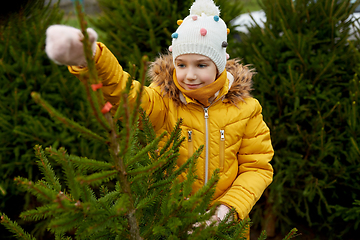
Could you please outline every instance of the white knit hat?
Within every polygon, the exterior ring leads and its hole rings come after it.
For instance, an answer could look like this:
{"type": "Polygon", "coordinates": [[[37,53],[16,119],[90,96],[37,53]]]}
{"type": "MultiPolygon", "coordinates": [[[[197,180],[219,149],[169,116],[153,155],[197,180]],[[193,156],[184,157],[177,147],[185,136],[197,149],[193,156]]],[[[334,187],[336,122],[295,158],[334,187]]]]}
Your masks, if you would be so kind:
{"type": "Polygon", "coordinates": [[[174,63],[177,56],[184,54],[200,54],[208,57],[216,64],[219,74],[223,72],[225,68],[227,57],[226,51],[228,30],[224,21],[219,17],[220,13],[219,9],[212,0],[195,0],[190,9],[190,15],[186,17],[183,21],[178,21],[179,26],[175,33],[172,34],[172,46],[168,47],[172,53],[174,63]]]}

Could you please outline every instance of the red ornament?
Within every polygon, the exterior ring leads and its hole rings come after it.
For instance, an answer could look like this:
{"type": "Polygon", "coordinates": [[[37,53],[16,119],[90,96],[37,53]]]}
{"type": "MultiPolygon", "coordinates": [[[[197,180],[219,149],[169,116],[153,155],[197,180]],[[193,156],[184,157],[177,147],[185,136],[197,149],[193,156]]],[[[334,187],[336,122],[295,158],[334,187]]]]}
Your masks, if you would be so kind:
{"type": "Polygon", "coordinates": [[[93,91],[96,91],[104,86],[103,85],[102,83],[97,83],[99,84],[92,84],[91,87],[93,91]]]}
{"type": "Polygon", "coordinates": [[[109,112],[112,107],[112,104],[108,102],[107,101],[101,111],[104,115],[106,113],[109,112]]]}

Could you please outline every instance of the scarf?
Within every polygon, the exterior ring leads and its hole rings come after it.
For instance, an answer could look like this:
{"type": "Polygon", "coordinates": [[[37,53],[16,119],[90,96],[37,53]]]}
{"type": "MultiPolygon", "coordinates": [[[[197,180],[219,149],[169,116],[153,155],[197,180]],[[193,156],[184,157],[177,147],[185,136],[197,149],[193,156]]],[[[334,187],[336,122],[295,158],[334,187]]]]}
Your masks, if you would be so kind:
{"type": "Polygon", "coordinates": [[[176,74],[176,70],[174,68],[173,75],[173,79],[176,86],[180,91],[188,97],[194,100],[196,100],[204,106],[207,107],[212,103],[208,101],[224,86],[227,78],[227,73],[225,69],[220,76],[212,83],[206,86],[202,87],[198,89],[190,90],[186,90],[182,87],[180,85],[177,80],[176,74]]]}

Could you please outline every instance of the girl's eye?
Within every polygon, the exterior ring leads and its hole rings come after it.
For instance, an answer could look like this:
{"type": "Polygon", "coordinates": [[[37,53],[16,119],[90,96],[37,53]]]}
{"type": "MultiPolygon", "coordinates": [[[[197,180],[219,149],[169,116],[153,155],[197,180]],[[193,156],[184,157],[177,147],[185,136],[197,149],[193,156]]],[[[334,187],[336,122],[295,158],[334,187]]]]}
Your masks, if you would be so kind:
{"type": "Polygon", "coordinates": [[[198,66],[201,68],[204,68],[208,65],[204,64],[199,64],[198,66]]]}
{"type": "Polygon", "coordinates": [[[178,64],[176,65],[180,68],[184,68],[185,66],[185,64],[178,64]]]}

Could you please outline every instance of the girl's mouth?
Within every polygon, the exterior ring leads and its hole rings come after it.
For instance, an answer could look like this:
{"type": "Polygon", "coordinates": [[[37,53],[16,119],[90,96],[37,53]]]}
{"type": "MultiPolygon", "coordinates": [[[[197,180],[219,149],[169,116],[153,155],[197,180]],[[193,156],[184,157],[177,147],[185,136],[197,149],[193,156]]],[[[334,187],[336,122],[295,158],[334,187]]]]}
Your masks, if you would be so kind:
{"type": "Polygon", "coordinates": [[[186,84],[187,88],[190,89],[195,89],[200,88],[198,87],[202,84],[186,84]]]}

